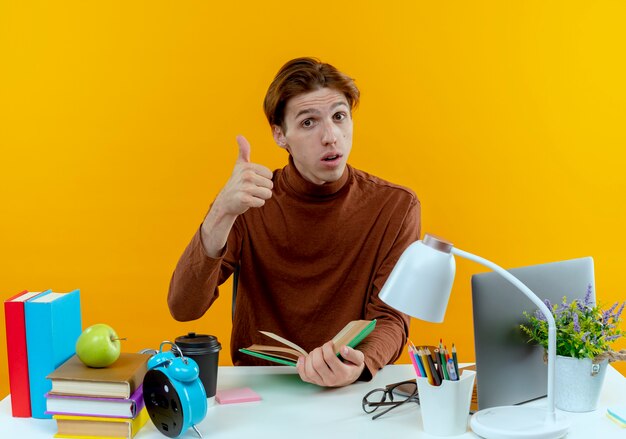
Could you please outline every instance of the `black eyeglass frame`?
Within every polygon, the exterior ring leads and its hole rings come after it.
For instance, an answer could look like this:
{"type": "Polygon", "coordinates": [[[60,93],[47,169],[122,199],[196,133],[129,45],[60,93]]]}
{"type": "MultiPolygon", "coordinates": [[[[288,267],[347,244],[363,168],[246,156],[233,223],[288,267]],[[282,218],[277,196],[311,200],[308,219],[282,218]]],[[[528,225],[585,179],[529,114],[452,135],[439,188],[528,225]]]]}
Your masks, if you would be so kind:
{"type": "Polygon", "coordinates": [[[389,406],[384,410],[376,414],[371,419],[375,420],[393,409],[402,405],[407,402],[413,402],[419,404],[419,398],[417,384],[415,379],[390,384],[382,388],[377,388],[370,391],[362,398],[362,408],[365,413],[370,414],[382,407],[389,406]],[[402,396],[404,399],[394,401],[394,391],[396,391],[402,386],[408,386],[414,386],[413,392],[407,396],[402,396]],[[382,395],[374,401],[370,401],[368,398],[377,393],[382,395]]]}

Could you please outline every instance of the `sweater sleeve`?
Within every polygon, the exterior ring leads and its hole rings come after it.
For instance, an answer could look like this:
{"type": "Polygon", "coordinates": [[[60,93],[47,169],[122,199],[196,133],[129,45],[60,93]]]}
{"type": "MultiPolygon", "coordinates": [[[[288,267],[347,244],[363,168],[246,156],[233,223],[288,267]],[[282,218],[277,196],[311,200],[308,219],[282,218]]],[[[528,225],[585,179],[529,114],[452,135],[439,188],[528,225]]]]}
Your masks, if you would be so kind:
{"type": "Polygon", "coordinates": [[[405,215],[404,219],[390,250],[386,255],[373,281],[369,301],[366,306],[365,319],[377,319],[376,329],[357,347],[364,353],[366,367],[360,379],[365,380],[371,379],[383,366],[394,362],[400,355],[408,337],[410,317],[396,310],[383,302],[379,297],[379,293],[403,251],[420,236],[420,202],[415,196],[405,215]]]}
{"type": "Polygon", "coordinates": [[[219,295],[218,285],[222,284],[231,274],[235,268],[235,254],[238,254],[239,243],[237,230],[234,226],[229,236],[226,246],[218,258],[209,257],[205,252],[202,241],[200,227],[196,232],[187,246],[179,260],[171,278],[167,300],[171,315],[178,321],[188,321],[200,318],[209,308],[219,295]]]}

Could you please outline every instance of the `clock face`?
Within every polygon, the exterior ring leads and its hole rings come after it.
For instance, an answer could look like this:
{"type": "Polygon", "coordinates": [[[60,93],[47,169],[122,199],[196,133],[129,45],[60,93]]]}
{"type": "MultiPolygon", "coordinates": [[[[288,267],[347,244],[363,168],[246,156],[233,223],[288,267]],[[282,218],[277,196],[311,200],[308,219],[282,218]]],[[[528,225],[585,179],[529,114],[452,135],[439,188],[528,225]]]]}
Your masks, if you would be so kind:
{"type": "Polygon", "coordinates": [[[143,396],[145,405],[151,420],[157,429],[166,436],[171,437],[178,437],[182,432],[184,421],[184,406],[173,384],[165,373],[157,369],[151,369],[146,373],[143,383],[143,396]]]}

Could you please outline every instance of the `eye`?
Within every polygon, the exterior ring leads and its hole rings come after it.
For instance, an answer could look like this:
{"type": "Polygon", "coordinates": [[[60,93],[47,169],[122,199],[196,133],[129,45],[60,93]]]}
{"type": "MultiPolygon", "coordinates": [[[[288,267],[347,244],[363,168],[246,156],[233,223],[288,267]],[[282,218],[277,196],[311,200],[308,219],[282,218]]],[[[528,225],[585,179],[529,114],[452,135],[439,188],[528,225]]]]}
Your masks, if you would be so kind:
{"type": "Polygon", "coordinates": [[[334,120],[339,121],[344,120],[347,116],[348,115],[344,112],[338,112],[334,114],[333,117],[334,120]]]}
{"type": "Polygon", "coordinates": [[[309,128],[313,126],[313,120],[311,119],[306,119],[301,122],[301,126],[305,128],[309,128]]]}

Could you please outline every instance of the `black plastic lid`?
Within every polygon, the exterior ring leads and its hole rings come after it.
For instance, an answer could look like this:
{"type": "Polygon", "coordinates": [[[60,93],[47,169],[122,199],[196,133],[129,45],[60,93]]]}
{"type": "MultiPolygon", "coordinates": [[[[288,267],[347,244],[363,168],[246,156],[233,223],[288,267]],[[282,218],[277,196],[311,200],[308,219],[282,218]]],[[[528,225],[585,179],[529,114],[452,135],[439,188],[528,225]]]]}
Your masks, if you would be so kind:
{"type": "Polygon", "coordinates": [[[190,332],[184,336],[180,336],[175,339],[175,344],[182,350],[184,354],[194,355],[207,354],[218,352],[221,350],[221,345],[215,336],[202,334],[197,334],[194,332],[190,332]]]}

